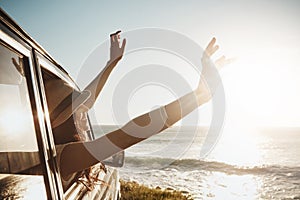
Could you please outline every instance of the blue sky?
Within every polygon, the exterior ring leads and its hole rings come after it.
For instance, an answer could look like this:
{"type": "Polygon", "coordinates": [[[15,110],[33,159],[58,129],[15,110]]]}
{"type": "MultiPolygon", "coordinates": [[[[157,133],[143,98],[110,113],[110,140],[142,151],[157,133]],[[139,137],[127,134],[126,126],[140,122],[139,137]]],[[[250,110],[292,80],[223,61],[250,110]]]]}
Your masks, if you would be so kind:
{"type": "Polygon", "coordinates": [[[284,30],[288,31],[293,28],[295,37],[299,32],[299,27],[298,25],[300,2],[296,0],[280,1],[261,0],[251,1],[215,1],[183,1],[130,1],[126,2],[122,1],[87,1],[73,1],[69,0],[61,1],[26,1],[2,0],[0,3],[1,7],[7,12],[35,39],[49,52],[73,74],[91,50],[98,44],[107,38],[109,33],[121,29],[125,31],[138,28],[149,27],[159,27],[174,30],[184,34],[199,42],[201,45],[205,45],[212,36],[217,36],[222,42],[222,38],[232,38],[240,34],[247,32],[256,32],[255,36],[263,36],[266,30],[270,29],[271,35],[264,35],[266,41],[271,40],[274,34],[285,33],[284,30]]]}
{"type": "MultiPolygon", "coordinates": [[[[201,46],[205,46],[211,37],[215,36],[218,40],[221,47],[220,55],[225,54],[229,56],[238,57],[238,61],[226,69],[222,73],[226,95],[227,115],[227,122],[239,120],[243,123],[255,123],[261,125],[285,125],[296,126],[300,125],[300,107],[298,103],[300,98],[297,93],[300,89],[299,77],[300,73],[300,34],[299,15],[300,2],[296,0],[268,0],[240,1],[235,0],[225,1],[206,1],[202,0],[194,1],[73,1],[27,1],[1,0],[0,6],[58,61],[63,65],[72,76],[76,77],[84,61],[97,46],[108,38],[110,33],[120,29],[124,31],[147,27],[156,27],[173,30],[189,37],[201,46]]],[[[112,123],[114,117],[108,116],[109,108],[105,107],[111,100],[105,96],[111,96],[108,91],[102,100],[96,106],[95,116],[104,123],[112,123]]],[[[133,116],[142,111],[133,109],[133,116]]]]}

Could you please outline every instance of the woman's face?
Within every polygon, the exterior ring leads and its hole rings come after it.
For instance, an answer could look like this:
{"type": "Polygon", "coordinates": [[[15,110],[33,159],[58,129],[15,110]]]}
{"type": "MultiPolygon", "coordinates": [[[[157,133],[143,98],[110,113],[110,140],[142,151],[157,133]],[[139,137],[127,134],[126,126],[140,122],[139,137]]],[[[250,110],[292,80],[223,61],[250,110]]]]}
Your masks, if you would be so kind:
{"type": "Polygon", "coordinates": [[[88,121],[87,113],[88,109],[83,105],[79,107],[75,113],[75,125],[78,131],[79,130],[80,132],[84,132],[90,130],[90,127],[88,121]]]}

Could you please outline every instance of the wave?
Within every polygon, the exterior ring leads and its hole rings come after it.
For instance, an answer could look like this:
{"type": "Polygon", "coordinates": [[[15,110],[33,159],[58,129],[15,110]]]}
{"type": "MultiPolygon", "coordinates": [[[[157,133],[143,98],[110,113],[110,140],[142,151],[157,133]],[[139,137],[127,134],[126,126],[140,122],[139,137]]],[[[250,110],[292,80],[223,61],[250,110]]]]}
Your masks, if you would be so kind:
{"type": "Polygon", "coordinates": [[[266,165],[251,167],[243,167],[232,165],[225,163],[213,161],[209,161],[193,159],[183,159],[177,160],[169,158],[149,157],[126,157],[125,162],[128,167],[133,168],[159,169],[174,169],[180,171],[191,171],[196,170],[212,172],[222,172],[227,174],[246,175],[244,174],[267,175],[274,174],[282,176],[291,177],[295,177],[300,178],[300,167],[294,167],[274,165],[266,165]]]}

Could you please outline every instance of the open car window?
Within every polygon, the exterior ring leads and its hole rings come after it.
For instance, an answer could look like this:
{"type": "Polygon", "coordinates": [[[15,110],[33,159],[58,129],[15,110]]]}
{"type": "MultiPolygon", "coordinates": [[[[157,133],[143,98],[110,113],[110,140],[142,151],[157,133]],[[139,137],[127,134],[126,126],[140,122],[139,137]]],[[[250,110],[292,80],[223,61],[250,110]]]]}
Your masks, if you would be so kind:
{"type": "MultiPolygon", "coordinates": [[[[41,65],[43,81],[44,84],[47,103],[51,122],[56,119],[54,118],[56,109],[60,104],[63,104],[66,96],[71,95],[75,91],[80,92],[69,83],[62,78],[53,73],[41,65]]],[[[63,144],[80,140],[91,140],[91,131],[89,122],[87,125],[88,127],[84,130],[77,125],[76,124],[76,119],[80,116],[84,119],[84,115],[80,115],[79,111],[76,111],[67,119],[62,123],[57,126],[52,124],[52,130],[56,146],[57,144],[63,144]]]]}
{"type": "MultiPolygon", "coordinates": [[[[88,122],[85,130],[81,129],[76,122],[77,117],[80,113],[75,109],[73,114],[72,114],[62,122],[57,125],[54,121],[56,120],[57,112],[57,107],[64,105],[61,107],[65,107],[65,98],[71,95],[75,92],[80,93],[76,85],[69,80],[64,78],[64,76],[59,74],[59,72],[54,66],[52,67],[51,63],[43,62],[39,58],[40,66],[41,70],[42,80],[44,87],[46,99],[51,125],[55,146],[72,142],[87,140],[91,140],[91,134],[90,125],[88,122]]],[[[84,175],[85,171],[77,172],[70,176],[69,180],[62,180],[63,191],[66,191],[79,180],[77,179],[83,175],[84,175]]],[[[79,115],[83,118],[84,116],[79,115]]]]}

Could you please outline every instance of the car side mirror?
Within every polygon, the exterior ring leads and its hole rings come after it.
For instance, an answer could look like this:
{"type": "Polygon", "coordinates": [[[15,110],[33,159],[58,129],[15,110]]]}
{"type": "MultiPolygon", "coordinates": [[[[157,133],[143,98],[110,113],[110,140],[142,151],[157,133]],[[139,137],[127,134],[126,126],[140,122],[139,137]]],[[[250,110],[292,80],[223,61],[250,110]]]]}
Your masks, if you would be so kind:
{"type": "Polygon", "coordinates": [[[103,162],[105,165],[115,167],[123,167],[124,163],[125,156],[125,152],[123,151],[121,151],[117,153],[105,160],[103,162]]]}

